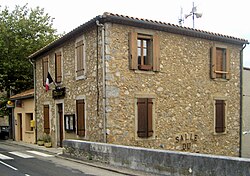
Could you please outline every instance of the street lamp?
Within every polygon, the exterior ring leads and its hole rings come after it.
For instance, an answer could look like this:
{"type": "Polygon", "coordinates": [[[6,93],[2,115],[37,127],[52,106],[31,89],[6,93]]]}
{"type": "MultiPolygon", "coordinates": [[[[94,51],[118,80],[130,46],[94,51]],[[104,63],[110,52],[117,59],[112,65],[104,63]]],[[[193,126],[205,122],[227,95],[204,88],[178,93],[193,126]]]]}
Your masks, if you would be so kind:
{"type": "Polygon", "coordinates": [[[202,13],[197,13],[197,8],[198,7],[194,6],[194,1],[193,4],[192,11],[188,14],[185,15],[186,20],[189,16],[192,16],[193,20],[193,29],[194,27],[194,18],[196,15],[196,18],[201,18],[202,17],[202,13]]]}

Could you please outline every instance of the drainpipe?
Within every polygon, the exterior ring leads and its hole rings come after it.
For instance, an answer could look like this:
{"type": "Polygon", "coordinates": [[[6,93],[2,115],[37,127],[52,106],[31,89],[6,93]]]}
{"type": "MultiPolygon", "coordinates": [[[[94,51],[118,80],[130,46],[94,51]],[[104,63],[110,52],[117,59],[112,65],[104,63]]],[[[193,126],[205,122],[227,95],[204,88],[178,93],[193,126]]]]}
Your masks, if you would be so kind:
{"type": "Polygon", "coordinates": [[[243,86],[242,88],[243,80],[243,51],[246,46],[246,44],[244,44],[240,51],[240,140],[239,153],[239,157],[242,157],[242,127],[243,123],[242,116],[242,112],[243,108],[242,110],[243,100],[243,86]]]}
{"type": "MultiPolygon", "coordinates": [[[[101,42],[102,40],[101,49],[101,53],[103,73],[102,72],[103,76],[103,99],[102,97],[103,103],[103,131],[104,143],[107,143],[106,126],[106,71],[105,54],[105,26],[102,24],[97,20],[96,22],[97,26],[101,28],[101,39],[102,37],[101,42]]],[[[98,41],[98,38],[97,39],[98,41]]]]}
{"type": "Polygon", "coordinates": [[[35,118],[35,144],[37,141],[37,120],[36,116],[37,108],[36,104],[37,106],[36,99],[36,67],[35,62],[34,64],[30,58],[29,61],[32,65],[33,67],[33,72],[34,86],[34,114],[33,118],[35,118]]]}

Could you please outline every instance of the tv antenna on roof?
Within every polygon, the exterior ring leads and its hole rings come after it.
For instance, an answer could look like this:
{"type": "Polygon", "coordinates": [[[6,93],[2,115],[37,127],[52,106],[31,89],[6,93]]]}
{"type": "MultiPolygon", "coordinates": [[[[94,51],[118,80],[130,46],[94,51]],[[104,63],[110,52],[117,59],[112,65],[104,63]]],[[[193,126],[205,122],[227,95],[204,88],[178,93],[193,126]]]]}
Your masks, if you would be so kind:
{"type": "Polygon", "coordinates": [[[194,1],[193,4],[192,10],[189,14],[185,14],[185,16],[186,20],[189,16],[192,16],[193,22],[193,29],[195,25],[194,26],[194,22],[195,16],[197,18],[201,18],[202,17],[202,13],[198,13],[197,10],[197,6],[194,6],[194,1]]]}
{"type": "Polygon", "coordinates": [[[182,26],[183,22],[184,24],[183,12],[183,8],[181,6],[181,10],[180,15],[178,21],[180,26],[182,26]]]}

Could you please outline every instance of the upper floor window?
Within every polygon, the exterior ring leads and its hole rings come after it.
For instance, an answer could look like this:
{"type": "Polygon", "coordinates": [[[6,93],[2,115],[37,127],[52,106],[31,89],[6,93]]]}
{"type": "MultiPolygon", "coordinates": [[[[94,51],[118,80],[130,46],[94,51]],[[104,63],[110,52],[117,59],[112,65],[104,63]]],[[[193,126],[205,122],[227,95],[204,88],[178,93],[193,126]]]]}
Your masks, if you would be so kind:
{"type": "Polygon", "coordinates": [[[61,83],[62,81],[62,59],[61,52],[56,52],[55,55],[55,82],[57,83],[61,83]]]}
{"type": "Polygon", "coordinates": [[[44,57],[42,60],[43,75],[43,85],[44,87],[46,83],[46,79],[48,74],[48,62],[49,58],[48,57],[44,57]]]}
{"type": "Polygon", "coordinates": [[[129,55],[130,63],[130,69],[136,70],[155,71],[159,71],[159,53],[160,55],[159,48],[159,44],[158,35],[155,34],[153,35],[144,34],[135,32],[131,32],[129,36],[129,45],[130,57],[129,55]]]}
{"type": "Polygon", "coordinates": [[[85,67],[85,47],[83,37],[82,37],[78,39],[77,38],[75,45],[75,54],[76,60],[75,58],[76,64],[76,76],[79,80],[80,79],[84,77],[85,67]]]}
{"type": "Polygon", "coordinates": [[[212,60],[211,67],[211,77],[213,78],[230,79],[230,71],[229,73],[230,63],[229,50],[227,48],[219,47],[212,47],[211,51],[211,62],[212,60]]]}

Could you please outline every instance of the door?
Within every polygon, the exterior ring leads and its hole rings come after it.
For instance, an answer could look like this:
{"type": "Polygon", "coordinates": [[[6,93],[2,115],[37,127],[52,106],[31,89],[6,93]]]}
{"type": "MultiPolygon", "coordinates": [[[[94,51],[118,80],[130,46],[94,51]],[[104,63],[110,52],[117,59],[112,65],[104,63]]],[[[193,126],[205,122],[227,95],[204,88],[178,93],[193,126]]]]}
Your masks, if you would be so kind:
{"type": "Polygon", "coordinates": [[[20,141],[24,140],[21,138],[23,137],[22,134],[22,130],[23,132],[22,127],[22,114],[18,114],[19,120],[19,136],[20,138],[19,137],[20,141]]]}
{"type": "Polygon", "coordinates": [[[62,111],[63,107],[62,109],[62,104],[58,104],[58,111],[59,125],[58,124],[59,128],[59,146],[62,147],[63,135],[63,109],[62,111]]]}

